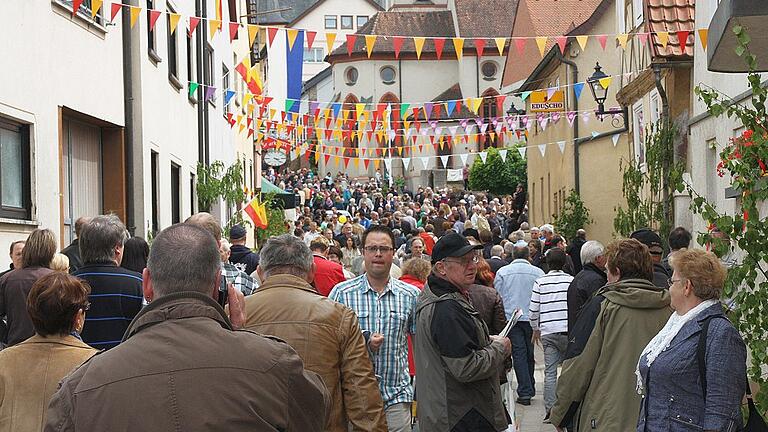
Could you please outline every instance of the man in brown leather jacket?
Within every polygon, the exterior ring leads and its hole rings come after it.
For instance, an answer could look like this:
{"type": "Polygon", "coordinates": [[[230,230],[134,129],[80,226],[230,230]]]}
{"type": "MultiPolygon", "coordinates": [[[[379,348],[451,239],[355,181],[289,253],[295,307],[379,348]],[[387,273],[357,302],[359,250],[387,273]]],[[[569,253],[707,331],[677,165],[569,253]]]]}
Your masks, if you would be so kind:
{"type": "Polygon", "coordinates": [[[143,276],[144,297],[151,303],[135,317],[119,346],[96,355],[65,379],[49,405],[44,431],[236,431],[318,431],[325,427],[330,403],[326,389],[317,375],[304,369],[300,358],[289,345],[275,338],[262,336],[248,331],[234,331],[244,322],[243,295],[229,284],[230,318],[212,297],[217,294],[221,275],[220,259],[216,241],[209,232],[189,224],[178,224],[164,230],[155,238],[143,276]]]}
{"type": "Polygon", "coordinates": [[[246,299],[246,317],[245,328],[259,333],[274,335],[284,340],[294,348],[305,362],[305,367],[321,376],[327,387],[331,397],[330,419],[326,431],[340,432],[355,431],[387,431],[382,399],[356,315],[347,307],[318,294],[310,284],[314,277],[315,267],[310,249],[299,239],[289,234],[271,238],[260,251],[260,263],[257,270],[260,280],[264,281],[257,291],[246,299]]]}

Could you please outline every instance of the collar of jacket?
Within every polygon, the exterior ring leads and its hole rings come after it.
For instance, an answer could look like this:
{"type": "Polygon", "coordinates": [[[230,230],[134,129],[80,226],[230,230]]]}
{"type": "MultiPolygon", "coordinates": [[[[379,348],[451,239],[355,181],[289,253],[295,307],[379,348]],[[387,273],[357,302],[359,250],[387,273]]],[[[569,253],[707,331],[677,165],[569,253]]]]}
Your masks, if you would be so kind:
{"type": "Polygon", "coordinates": [[[209,296],[196,292],[186,291],[171,294],[161,297],[153,301],[139,312],[126,330],[122,340],[124,342],[137,333],[151,326],[168,320],[172,320],[195,317],[203,317],[215,320],[225,329],[232,330],[232,325],[221,306],[209,296]]]}
{"type": "Polygon", "coordinates": [[[305,280],[297,276],[288,274],[276,274],[278,275],[269,276],[261,286],[257,289],[257,293],[268,289],[285,288],[299,289],[317,294],[317,291],[305,280]]]}
{"type": "Polygon", "coordinates": [[[430,273],[428,277],[428,283],[431,289],[432,293],[438,297],[442,297],[444,295],[453,293],[457,294],[466,299],[468,298],[468,290],[464,291],[447,280],[434,275],[434,273],[430,273]]]}
{"type": "Polygon", "coordinates": [[[36,333],[36,334],[18,345],[45,344],[55,344],[81,348],[94,349],[72,335],[53,335],[43,336],[36,333]]]}
{"type": "Polygon", "coordinates": [[[592,263],[588,263],[583,266],[584,269],[592,271],[598,274],[603,278],[607,278],[606,272],[601,269],[592,263]]]}

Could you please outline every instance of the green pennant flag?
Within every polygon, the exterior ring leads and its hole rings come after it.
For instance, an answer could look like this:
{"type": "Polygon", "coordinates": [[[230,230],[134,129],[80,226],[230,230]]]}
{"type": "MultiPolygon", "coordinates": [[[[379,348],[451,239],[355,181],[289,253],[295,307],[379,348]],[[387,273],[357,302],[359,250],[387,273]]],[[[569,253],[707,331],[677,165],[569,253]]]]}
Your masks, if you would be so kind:
{"type": "Polygon", "coordinates": [[[199,87],[200,84],[195,82],[190,82],[189,85],[189,97],[193,97],[195,94],[195,93],[199,87]]]}
{"type": "Polygon", "coordinates": [[[287,113],[291,112],[292,109],[296,101],[295,100],[287,99],[285,101],[285,112],[287,113]]]}
{"type": "Polygon", "coordinates": [[[410,107],[410,104],[405,103],[401,103],[403,104],[400,104],[400,116],[402,120],[406,119],[409,107],[410,107]]]}

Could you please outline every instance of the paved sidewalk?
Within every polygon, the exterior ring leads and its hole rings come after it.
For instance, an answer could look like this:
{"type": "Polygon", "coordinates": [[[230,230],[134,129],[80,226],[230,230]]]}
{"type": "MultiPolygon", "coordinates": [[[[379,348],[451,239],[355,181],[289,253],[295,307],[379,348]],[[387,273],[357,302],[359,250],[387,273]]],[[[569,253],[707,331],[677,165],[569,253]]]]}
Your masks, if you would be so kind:
{"type": "Polygon", "coordinates": [[[546,424],[542,423],[545,414],[544,399],[544,358],[543,351],[539,346],[535,346],[535,367],[536,395],[531,401],[531,406],[524,406],[519,404],[515,404],[516,416],[519,426],[519,432],[552,432],[556,429],[550,424],[546,424]]]}

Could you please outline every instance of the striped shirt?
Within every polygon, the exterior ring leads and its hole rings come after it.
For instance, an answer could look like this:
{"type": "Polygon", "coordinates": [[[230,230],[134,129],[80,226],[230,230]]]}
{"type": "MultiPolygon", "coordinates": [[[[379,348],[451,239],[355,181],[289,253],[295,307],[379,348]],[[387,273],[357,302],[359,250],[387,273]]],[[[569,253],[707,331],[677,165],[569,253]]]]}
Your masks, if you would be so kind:
{"type": "Polygon", "coordinates": [[[568,332],[568,318],[567,295],[568,289],[573,277],[559,270],[553,270],[534,281],[530,305],[530,321],[534,330],[541,330],[541,335],[568,332]]]}
{"type": "Polygon", "coordinates": [[[379,385],[385,408],[398,403],[408,403],[413,401],[413,391],[409,377],[406,334],[415,334],[415,310],[417,298],[420,292],[416,287],[391,277],[386,287],[380,296],[370,285],[365,273],[356,278],[337,284],[329,294],[329,298],[347,306],[357,314],[361,330],[384,334],[384,342],[376,353],[373,353],[374,370],[376,375],[380,376],[379,385]]]}

